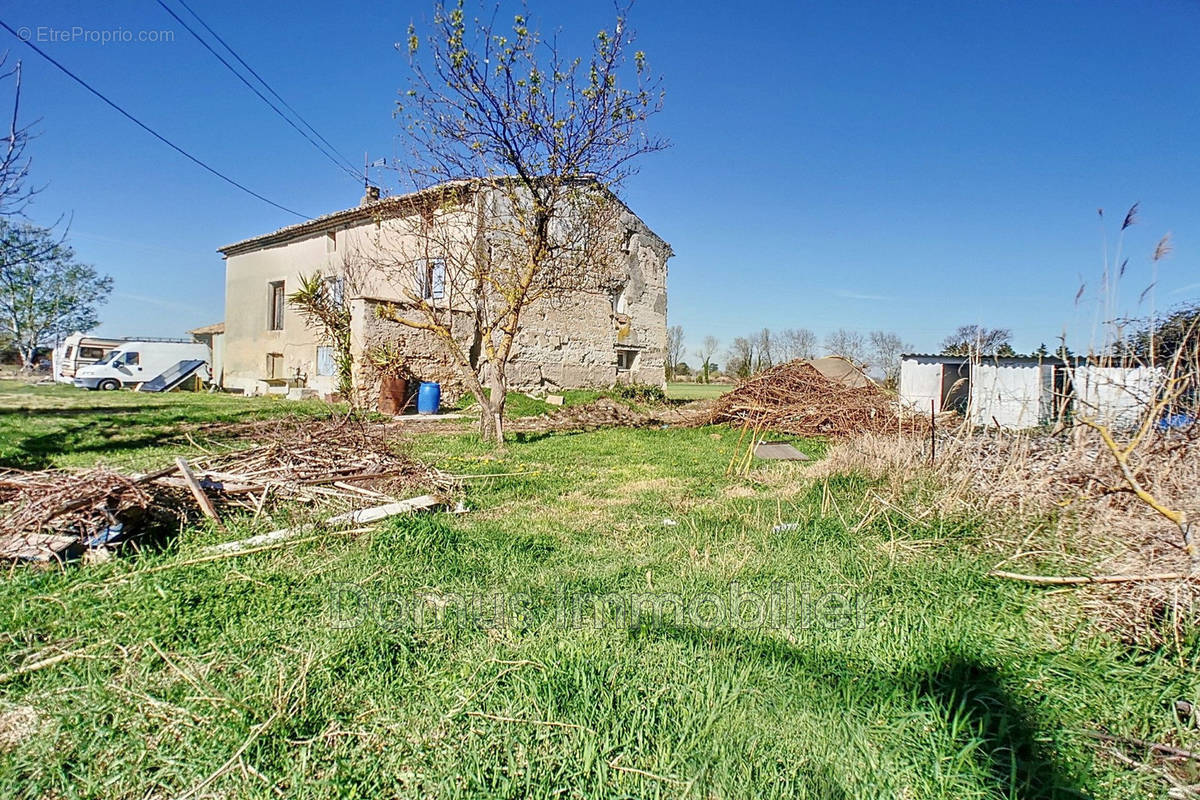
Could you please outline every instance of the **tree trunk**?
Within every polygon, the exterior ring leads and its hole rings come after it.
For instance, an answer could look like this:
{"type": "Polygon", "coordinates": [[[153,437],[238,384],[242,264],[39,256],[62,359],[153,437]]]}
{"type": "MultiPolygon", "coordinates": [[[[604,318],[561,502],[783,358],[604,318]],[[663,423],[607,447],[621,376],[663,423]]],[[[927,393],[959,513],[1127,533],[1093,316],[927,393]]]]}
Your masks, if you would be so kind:
{"type": "Polygon", "coordinates": [[[485,409],[485,413],[490,413],[492,420],[492,441],[500,447],[504,446],[504,436],[503,415],[505,406],[507,387],[506,377],[501,370],[497,369],[493,365],[489,377],[489,387],[490,391],[489,408],[485,409]]]}

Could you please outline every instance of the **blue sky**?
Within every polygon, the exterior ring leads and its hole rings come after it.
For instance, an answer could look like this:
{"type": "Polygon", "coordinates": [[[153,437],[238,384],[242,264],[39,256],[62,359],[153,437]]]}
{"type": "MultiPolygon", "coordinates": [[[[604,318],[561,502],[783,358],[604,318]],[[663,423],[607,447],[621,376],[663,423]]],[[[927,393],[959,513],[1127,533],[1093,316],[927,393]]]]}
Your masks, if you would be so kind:
{"type": "MultiPolygon", "coordinates": [[[[1073,346],[1086,346],[1093,319],[1089,299],[1101,273],[1102,233],[1095,209],[1104,207],[1113,236],[1128,205],[1141,201],[1141,223],[1126,234],[1130,266],[1122,292],[1129,312],[1151,279],[1150,253],[1159,237],[1170,231],[1176,250],[1160,267],[1154,297],[1159,308],[1200,297],[1200,122],[1200,5],[1186,2],[866,3],[640,1],[631,15],[640,43],[667,88],[665,111],[653,123],[675,146],[648,158],[623,192],[629,204],[676,249],[670,265],[670,323],[684,325],[690,347],[709,334],[728,340],[763,327],[894,329],[918,350],[933,350],[956,325],[972,323],[1013,328],[1017,350],[1029,350],[1070,328],[1073,346]],[[1090,288],[1079,308],[1073,303],[1082,278],[1090,288]]],[[[72,240],[80,256],[117,279],[101,331],[119,335],[173,335],[222,318],[224,265],[214,248],[296,220],[208,175],[135,127],[5,33],[10,54],[25,59],[24,111],[42,132],[32,146],[35,179],[47,186],[28,213],[41,224],[72,214],[72,240]]],[[[3,0],[0,17],[16,29],[174,30],[173,43],[40,42],[40,46],[164,135],[250,187],[288,207],[316,215],[357,204],[363,188],[325,159],[243,86],[152,0],[106,3],[3,0]]],[[[399,154],[392,108],[408,66],[393,47],[410,21],[427,17],[432,2],[255,3],[194,0],[193,7],[352,163],[399,154]]],[[[542,27],[585,37],[610,20],[610,2],[529,2],[542,27]]]]}

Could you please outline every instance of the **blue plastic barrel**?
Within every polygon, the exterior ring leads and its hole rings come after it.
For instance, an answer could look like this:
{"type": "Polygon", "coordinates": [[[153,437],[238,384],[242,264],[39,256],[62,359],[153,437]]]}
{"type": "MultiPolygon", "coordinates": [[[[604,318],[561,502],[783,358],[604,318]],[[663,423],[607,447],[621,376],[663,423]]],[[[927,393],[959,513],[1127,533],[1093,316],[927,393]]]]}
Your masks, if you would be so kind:
{"type": "Polygon", "coordinates": [[[422,382],[419,388],[417,400],[417,410],[419,414],[436,414],[440,406],[440,385],[435,382],[422,382]]]}

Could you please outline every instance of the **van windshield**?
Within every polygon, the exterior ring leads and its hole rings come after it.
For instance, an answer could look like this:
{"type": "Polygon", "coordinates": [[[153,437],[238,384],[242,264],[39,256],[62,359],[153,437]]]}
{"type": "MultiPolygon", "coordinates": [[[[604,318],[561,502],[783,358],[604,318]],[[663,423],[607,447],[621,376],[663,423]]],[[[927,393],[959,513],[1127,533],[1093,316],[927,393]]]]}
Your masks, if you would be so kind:
{"type": "Polygon", "coordinates": [[[105,365],[111,363],[117,356],[122,354],[119,350],[112,350],[103,356],[96,364],[99,365],[105,365]]]}

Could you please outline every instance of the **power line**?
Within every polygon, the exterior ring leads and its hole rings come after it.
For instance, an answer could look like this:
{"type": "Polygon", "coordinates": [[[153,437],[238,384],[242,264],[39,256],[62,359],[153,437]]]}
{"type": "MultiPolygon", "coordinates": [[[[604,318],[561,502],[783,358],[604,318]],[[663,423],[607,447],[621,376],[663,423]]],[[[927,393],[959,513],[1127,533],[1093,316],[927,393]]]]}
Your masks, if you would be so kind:
{"type": "Polygon", "coordinates": [[[196,40],[278,115],[336,166],[345,171],[357,181],[363,177],[349,167],[339,161],[303,130],[233,66],[162,0],[157,0],[158,4],[192,35],[196,40]]]}
{"type": "Polygon", "coordinates": [[[4,21],[0,19],[0,26],[24,43],[40,56],[116,111],[142,129],[181,155],[215,176],[258,199],[276,208],[307,220],[312,217],[283,206],[252,190],[209,165],[160,134],[141,121],[31,42],[22,37],[4,21]]]}
{"type": "Polygon", "coordinates": [[[356,176],[365,179],[365,174],[358,175],[354,166],[337,148],[324,137],[298,112],[211,27],[197,14],[185,0],[177,0],[200,24],[211,35],[254,77],[315,136],[328,147],[331,152],[339,158],[355,172],[356,176]]]}

